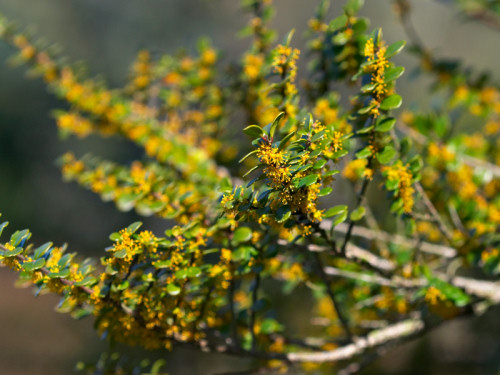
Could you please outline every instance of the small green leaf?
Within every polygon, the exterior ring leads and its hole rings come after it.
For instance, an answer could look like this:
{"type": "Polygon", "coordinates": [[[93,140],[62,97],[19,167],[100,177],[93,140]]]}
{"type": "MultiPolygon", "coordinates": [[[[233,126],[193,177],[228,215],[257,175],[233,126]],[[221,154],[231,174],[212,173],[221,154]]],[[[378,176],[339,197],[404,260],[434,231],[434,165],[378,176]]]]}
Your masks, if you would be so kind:
{"type": "Polygon", "coordinates": [[[127,227],[127,231],[134,233],[142,226],[142,222],[141,222],[138,221],[131,224],[127,227]]]}
{"type": "Polygon", "coordinates": [[[219,191],[224,192],[231,192],[232,190],[232,185],[230,179],[227,177],[223,177],[225,178],[222,178],[219,184],[219,191]]]}
{"type": "Polygon", "coordinates": [[[48,242],[38,247],[34,252],[34,258],[37,259],[44,255],[52,246],[53,244],[52,242],[48,242]]]}
{"type": "Polygon", "coordinates": [[[315,183],[318,179],[318,176],[314,174],[311,174],[299,179],[294,181],[294,185],[298,188],[306,187],[311,185],[315,183]]]}
{"type": "Polygon", "coordinates": [[[252,256],[257,254],[257,251],[251,246],[241,246],[232,252],[232,260],[236,262],[245,262],[250,260],[252,256]]]}
{"type": "Polygon", "coordinates": [[[361,135],[369,133],[373,130],[374,126],[372,125],[370,126],[369,126],[365,128],[363,128],[357,131],[356,134],[361,135]]]}
{"type": "Polygon", "coordinates": [[[0,237],[5,227],[8,226],[9,222],[4,222],[0,224],[0,237]]]}
{"type": "Polygon", "coordinates": [[[321,169],[327,162],[327,160],[323,159],[318,160],[313,166],[313,169],[321,169]]]}
{"type": "Polygon", "coordinates": [[[260,329],[260,332],[264,334],[270,334],[278,332],[283,330],[284,327],[278,322],[275,319],[267,318],[262,321],[260,329]]]}
{"type": "Polygon", "coordinates": [[[290,206],[286,205],[278,208],[278,209],[276,212],[276,221],[279,223],[281,223],[287,220],[291,215],[291,210],[290,206]]]}
{"type": "Polygon", "coordinates": [[[285,112],[282,112],[278,114],[274,120],[270,128],[269,134],[270,138],[273,138],[277,127],[281,119],[285,116],[285,112]]]}
{"type": "Polygon", "coordinates": [[[290,140],[296,133],[295,131],[288,134],[280,141],[278,146],[278,150],[283,150],[286,146],[290,140]]]}
{"type": "Polygon", "coordinates": [[[394,126],[396,122],[396,119],[392,117],[388,117],[390,118],[386,118],[381,121],[376,125],[375,130],[377,132],[387,132],[391,130],[394,126]]]}
{"type": "Polygon", "coordinates": [[[30,234],[29,230],[26,229],[21,231],[17,231],[11,235],[10,243],[14,246],[15,246],[19,245],[23,240],[26,240],[30,238],[31,236],[31,232],[30,234]]]}
{"type": "Polygon", "coordinates": [[[364,0],[348,0],[348,1],[344,6],[344,8],[345,12],[352,16],[353,15],[357,13],[364,4],[364,0]]]}
{"type": "Polygon", "coordinates": [[[110,240],[115,242],[120,240],[121,238],[121,234],[117,232],[114,232],[110,234],[109,238],[110,240]]]}
{"type": "Polygon", "coordinates": [[[201,269],[198,267],[189,267],[187,270],[187,276],[193,278],[198,277],[201,273],[201,269]]]}
{"type": "Polygon", "coordinates": [[[257,150],[254,150],[248,153],[239,160],[239,163],[241,163],[247,159],[249,157],[258,153],[259,151],[259,149],[255,149],[257,150]]]}
{"type": "Polygon", "coordinates": [[[313,142],[313,143],[319,140],[324,137],[325,133],[325,131],[323,130],[317,133],[311,138],[311,142],[313,142]]]}
{"type": "Polygon", "coordinates": [[[385,165],[389,164],[396,155],[396,151],[392,146],[388,145],[389,146],[386,146],[382,152],[377,154],[377,159],[381,164],[385,165]]]}
{"type": "Polygon", "coordinates": [[[113,256],[116,258],[122,259],[126,257],[127,255],[127,249],[123,249],[118,251],[117,251],[113,253],[113,256]]]}
{"type": "Polygon", "coordinates": [[[332,176],[340,173],[340,170],[334,169],[332,170],[331,170],[325,173],[323,176],[326,177],[332,176]]]}
{"type": "Polygon", "coordinates": [[[238,227],[235,231],[233,237],[233,241],[236,245],[237,244],[249,241],[252,237],[252,231],[250,228],[246,227],[238,227]]]}
{"type": "Polygon", "coordinates": [[[258,138],[262,137],[263,134],[264,136],[264,131],[260,126],[256,125],[250,125],[243,129],[243,132],[247,135],[252,138],[258,138]]]}
{"type": "Polygon", "coordinates": [[[346,212],[348,208],[346,205],[338,205],[329,209],[325,212],[323,216],[327,218],[330,217],[346,212]]]}
{"type": "Polygon", "coordinates": [[[319,193],[318,192],[318,196],[323,197],[321,196],[325,196],[331,193],[333,189],[331,188],[333,187],[328,187],[321,189],[319,193]]]}
{"type": "Polygon", "coordinates": [[[400,95],[396,94],[387,97],[382,101],[380,105],[380,109],[386,111],[396,109],[400,107],[402,103],[402,99],[400,95]]]}
{"type": "Polygon", "coordinates": [[[83,280],[77,282],[76,281],[74,285],[77,286],[86,286],[94,284],[98,281],[97,280],[95,277],[91,276],[88,276],[83,279],[83,280]]]}
{"type": "Polygon", "coordinates": [[[329,25],[330,31],[336,31],[346,26],[348,21],[348,17],[344,14],[332,20],[329,25]]]}
{"type": "Polygon", "coordinates": [[[66,278],[70,275],[70,271],[69,269],[65,269],[59,272],[51,272],[47,275],[51,278],[66,278]]]}
{"type": "Polygon", "coordinates": [[[334,226],[338,225],[346,220],[348,215],[348,211],[347,209],[340,214],[339,214],[337,218],[335,218],[332,222],[332,226],[334,226]]]}
{"type": "Polygon", "coordinates": [[[244,174],[243,177],[244,178],[256,170],[260,168],[261,165],[257,165],[253,167],[244,174]]]}
{"type": "Polygon", "coordinates": [[[386,70],[384,76],[384,80],[387,84],[388,83],[397,79],[402,76],[405,70],[404,67],[394,67],[386,70]]]}
{"type": "Polygon", "coordinates": [[[367,93],[373,91],[377,85],[376,83],[368,83],[370,84],[363,85],[360,90],[362,91],[360,92],[367,93]]]}
{"type": "Polygon", "coordinates": [[[45,265],[45,259],[43,258],[41,258],[34,261],[28,262],[24,262],[22,266],[25,271],[30,272],[34,271],[41,268],[45,265]]]}
{"type": "Polygon", "coordinates": [[[350,217],[351,221],[357,221],[361,220],[364,216],[366,212],[365,208],[362,206],[360,206],[351,212],[350,217]]]}
{"type": "Polygon", "coordinates": [[[23,248],[19,247],[16,247],[15,249],[8,251],[0,251],[0,255],[7,258],[8,257],[14,257],[22,253],[23,252],[23,248]]]}
{"type": "Polygon", "coordinates": [[[181,292],[181,288],[175,284],[171,283],[172,284],[168,284],[166,289],[169,295],[175,296],[177,295],[181,292]]]}
{"type": "Polygon", "coordinates": [[[359,151],[355,154],[358,159],[365,159],[369,157],[372,153],[372,150],[368,147],[366,147],[359,151]]]}
{"type": "Polygon", "coordinates": [[[399,53],[405,46],[407,41],[401,40],[390,45],[387,49],[385,55],[386,58],[389,58],[399,53]]]}

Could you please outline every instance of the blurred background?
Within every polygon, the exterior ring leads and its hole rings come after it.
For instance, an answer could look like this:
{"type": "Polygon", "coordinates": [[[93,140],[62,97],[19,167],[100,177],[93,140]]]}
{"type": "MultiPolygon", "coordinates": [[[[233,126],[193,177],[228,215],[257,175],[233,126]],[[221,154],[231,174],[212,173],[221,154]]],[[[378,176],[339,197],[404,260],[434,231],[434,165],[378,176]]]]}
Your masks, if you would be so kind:
{"type": "MultiPolygon", "coordinates": [[[[53,161],[67,150],[74,150],[78,156],[88,151],[115,160],[130,161],[137,153],[127,142],[114,139],[59,140],[51,111],[65,106],[49,94],[41,81],[27,79],[24,67],[10,68],[6,62],[14,51],[0,40],[0,211],[13,229],[29,228],[33,233],[33,243],[52,241],[57,244],[68,243],[70,250],[89,256],[98,256],[109,243],[108,234],[140,219],[160,234],[165,228],[153,219],[138,218],[134,213],[118,213],[112,203],[102,203],[99,197],[72,184],[64,184],[53,161]]],[[[130,65],[139,49],[149,49],[155,56],[173,52],[179,48],[194,48],[198,36],[207,35],[222,52],[226,61],[234,60],[248,45],[248,40],[237,39],[236,32],[248,21],[237,0],[0,0],[0,11],[10,19],[30,28],[38,35],[61,46],[70,61],[84,60],[92,76],[101,75],[111,87],[120,87],[125,81],[130,65]]],[[[0,268],[0,375],[56,375],[72,373],[75,363],[80,360],[95,361],[106,346],[94,333],[91,320],[73,321],[71,317],[53,312],[58,298],[42,296],[35,299],[30,289],[14,289],[15,275],[5,268],[0,268]]],[[[367,369],[363,374],[500,374],[500,310],[496,309],[479,318],[453,322],[416,341],[390,352],[367,369]]],[[[439,56],[460,59],[477,71],[489,71],[495,78],[500,76],[499,32],[464,19],[450,3],[428,0],[413,1],[412,19],[421,37],[439,56]]],[[[206,374],[245,368],[249,362],[221,356],[176,351],[166,357],[169,374],[206,374]]],[[[292,28],[296,29],[294,46],[303,47],[301,36],[318,0],[274,0],[279,10],[273,24],[279,32],[279,39],[292,28]]],[[[404,53],[396,61],[409,72],[397,84],[407,106],[429,106],[426,90],[430,82],[425,77],[411,78],[418,61],[404,53]]],[[[371,19],[371,28],[382,27],[388,43],[406,38],[387,0],[369,0],[361,13],[371,19]]],[[[332,17],[338,13],[342,2],[333,1],[332,17]]],[[[292,320],[300,321],[300,310],[292,320]]]]}

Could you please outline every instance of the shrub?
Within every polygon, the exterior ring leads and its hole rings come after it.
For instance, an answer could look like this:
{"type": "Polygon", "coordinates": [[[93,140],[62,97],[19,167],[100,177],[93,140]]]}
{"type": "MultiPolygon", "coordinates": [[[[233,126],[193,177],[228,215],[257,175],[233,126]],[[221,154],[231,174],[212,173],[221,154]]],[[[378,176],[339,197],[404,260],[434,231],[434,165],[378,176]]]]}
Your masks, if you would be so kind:
{"type": "MultiPolygon", "coordinates": [[[[270,0],[245,0],[242,5],[252,16],[242,32],[251,39],[250,48],[228,69],[219,59],[220,54],[207,39],[200,40],[195,56],[185,52],[153,58],[146,50],[138,53],[129,83],[121,89],[110,89],[100,80],[89,78],[4,20],[0,21],[0,36],[19,51],[15,58],[41,77],[54,95],[69,102],[69,109],[55,111],[55,120],[62,136],[86,137],[91,134],[124,138],[142,148],[144,156],[125,165],[89,155],[80,158],[69,152],[58,159],[64,180],[75,182],[116,204],[117,209],[165,219],[165,234],[154,234],[136,222],[110,236],[110,244],[101,260],[83,259],[54,244],[31,245],[29,230],[15,231],[7,242],[0,244],[0,261],[38,291],[61,295],[59,309],[77,319],[92,315],[96,331],[109,341],[151,349],[172,350],[178,345],[255,359],[259,366],[284,372],[296,367],[309,372],[339,370],[349,364],[348,373],[356,372],[390,346],[420,336],[449,319],[476,314],[500,302],[499,272],[500,162],[500,92],[490,79],[475,75],[458,64],[439,59],[421,43],[410,24],[408,1],[395,1],[396,10],[408,32],[412,54],[422,62],[420,72],[435,80],[428,93],[441,98],[432,110],[398,111],[403,101],[396,91],[396,81],[406,71],[392,61],[405,47],[405,41],[385,42],[381,29],[370,30],[368,20],[357,15],[363,1],[347,0],[342,14],[331,20],[327,18],[329,1],[321,1],[309,23],[306,54],[294,47],[294,31],[275,44],[275,33],[269,26],[274,11],[270,0]],[[311,307],[300,336],[283,322],[280,301],[298,293],[311,307]],[[249,137],[242,150],[237,149],[229,133],[236,127],[249,137]],[[481,128],[463,130],[457,126],[465,115],[476,117],[481,128]],[[350,89],[349,101],[341,99],[338,87],[350,89]],[[307,69],[298,70],[298,59],[307,60],[307,69]]],[[[498,5],[478,1],[456,1],[466,14],[498,27],[498,5]]],[[[122,363],[112,356],[94,366],[81,366],[88,373],[123,373],[122,363]]],[[[144,371],[159,373],[160,361],[144,371]]]]}

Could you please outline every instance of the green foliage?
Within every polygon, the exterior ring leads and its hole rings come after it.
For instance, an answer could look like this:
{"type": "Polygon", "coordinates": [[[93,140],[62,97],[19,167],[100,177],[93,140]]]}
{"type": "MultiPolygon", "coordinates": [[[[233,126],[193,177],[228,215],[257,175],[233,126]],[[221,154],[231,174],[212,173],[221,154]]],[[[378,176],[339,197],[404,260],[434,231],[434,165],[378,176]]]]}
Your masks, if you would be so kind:
{"type": "MultiPolygon", "coordinates": [[[[132,68],[131,79],[125,87],[111,90],[100,81],[89,78],[36,44],[2,17],[0,21],[0,37],[19,51],[16,59],[41,76],[54,94],[69,103],[68,109],[53,112],[62,137],[95,135],[121,137],[143,148],[143,157],[126,166],[91,155],[64,154],[58,161],[65,181],[74,181],[125,211],[135,209],[138,214],[165,219],[165,236],[155,235],[136,222],[109,236],[111,242],[100,261],[80,257],[48,242],[38,247],[29,244],[29,230],[15,231],[8,241],[0,243],[0,260],[40,293],[46,291],[62,296],[58,309],[77,319],[92,315],[97,332],[106,340],[149,349],[170,350],[179,345],[253,358],[267,367],[283,370],[298,363],[314,373],[314,362],[336,366],[340,360],[361,361],[376,353],[376,349],[422,334],[439,322],[472,313],[477,304],[499,304],[498,283],[487,281],[500,275],[500,141],[500,90],[490,81],[476,82],[460,65],[442,62],[416,40],[411,40],[413,55],[422,61],[422,72],[435,81],[428,95],[440,95],[439,105],[427,112],[395,111],[406,105],[395,89],[405,70],[392,60],[405,49],[406,41],[385,42],[380,29],[369,32],[369,21],[357,15],[364,1],[347,0],[342,13],[330,19],[328,0],[320,1],[307,31],[307,72],[299,72],[293,31],[285,35],[281,44],[274,44],[276,32],[268,26],[275,12],[270,0],[245,0],[242,6],[252,15],[249,23],[240,33],[253,39],[239,61],[227,70],[219,60],[220,53],[204,38],[192,57],[185,52],[156,58],[141,50],[132,68]],[[290,328],[277,318],[281,306],[275,294],[293,295],[300,285],[313,302],[304,321],[304,338],[290,337],[290,328]],[[237,127],[250,138],[245,149],[238,154],[228,137],[229,127],[237,127]],[[455,125],[465,114],[477,117],[482,126],[473,134],[458,132],[455,125]],[[341,100],[339,86],[349,86],[353,94],[348,100],[341,100]],[[462,273],[478,275],[476,279],[462,278],[462,273]],[[309,77],[301,86],[299,74],[309,77]],[[324,325],[313,327],[317,317],[324,325]],[[372,328],[382,320],[383,328],[372,328]]],[[[119,355],[104,356],[96,365],[78,365],[87,374],[159,373],[162,362],[125,365],[119,355]]],[[[496,2],[457,1],[468,14],[483,10],[498,14],[496,2]]],[[[394,2],[404,23],[408,20],[409,4],[403,0],[394,2]]],[[[0,224],[1,234],[7,223],[0,224]]]]}

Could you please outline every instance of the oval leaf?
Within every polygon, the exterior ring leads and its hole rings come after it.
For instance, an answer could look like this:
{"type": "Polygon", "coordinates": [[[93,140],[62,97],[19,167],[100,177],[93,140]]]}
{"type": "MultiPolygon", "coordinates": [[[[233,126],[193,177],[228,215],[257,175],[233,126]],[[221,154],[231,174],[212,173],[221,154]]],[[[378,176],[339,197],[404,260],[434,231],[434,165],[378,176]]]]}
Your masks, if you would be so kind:
{"type": "Polygon", "coordinates": [[[396,109],[400,107],[402,103],[402,99],[400,95],[396,94],[393,94],[382,101],[380,105],[380,109],[385,111],[390,110],[396,109]]]}

